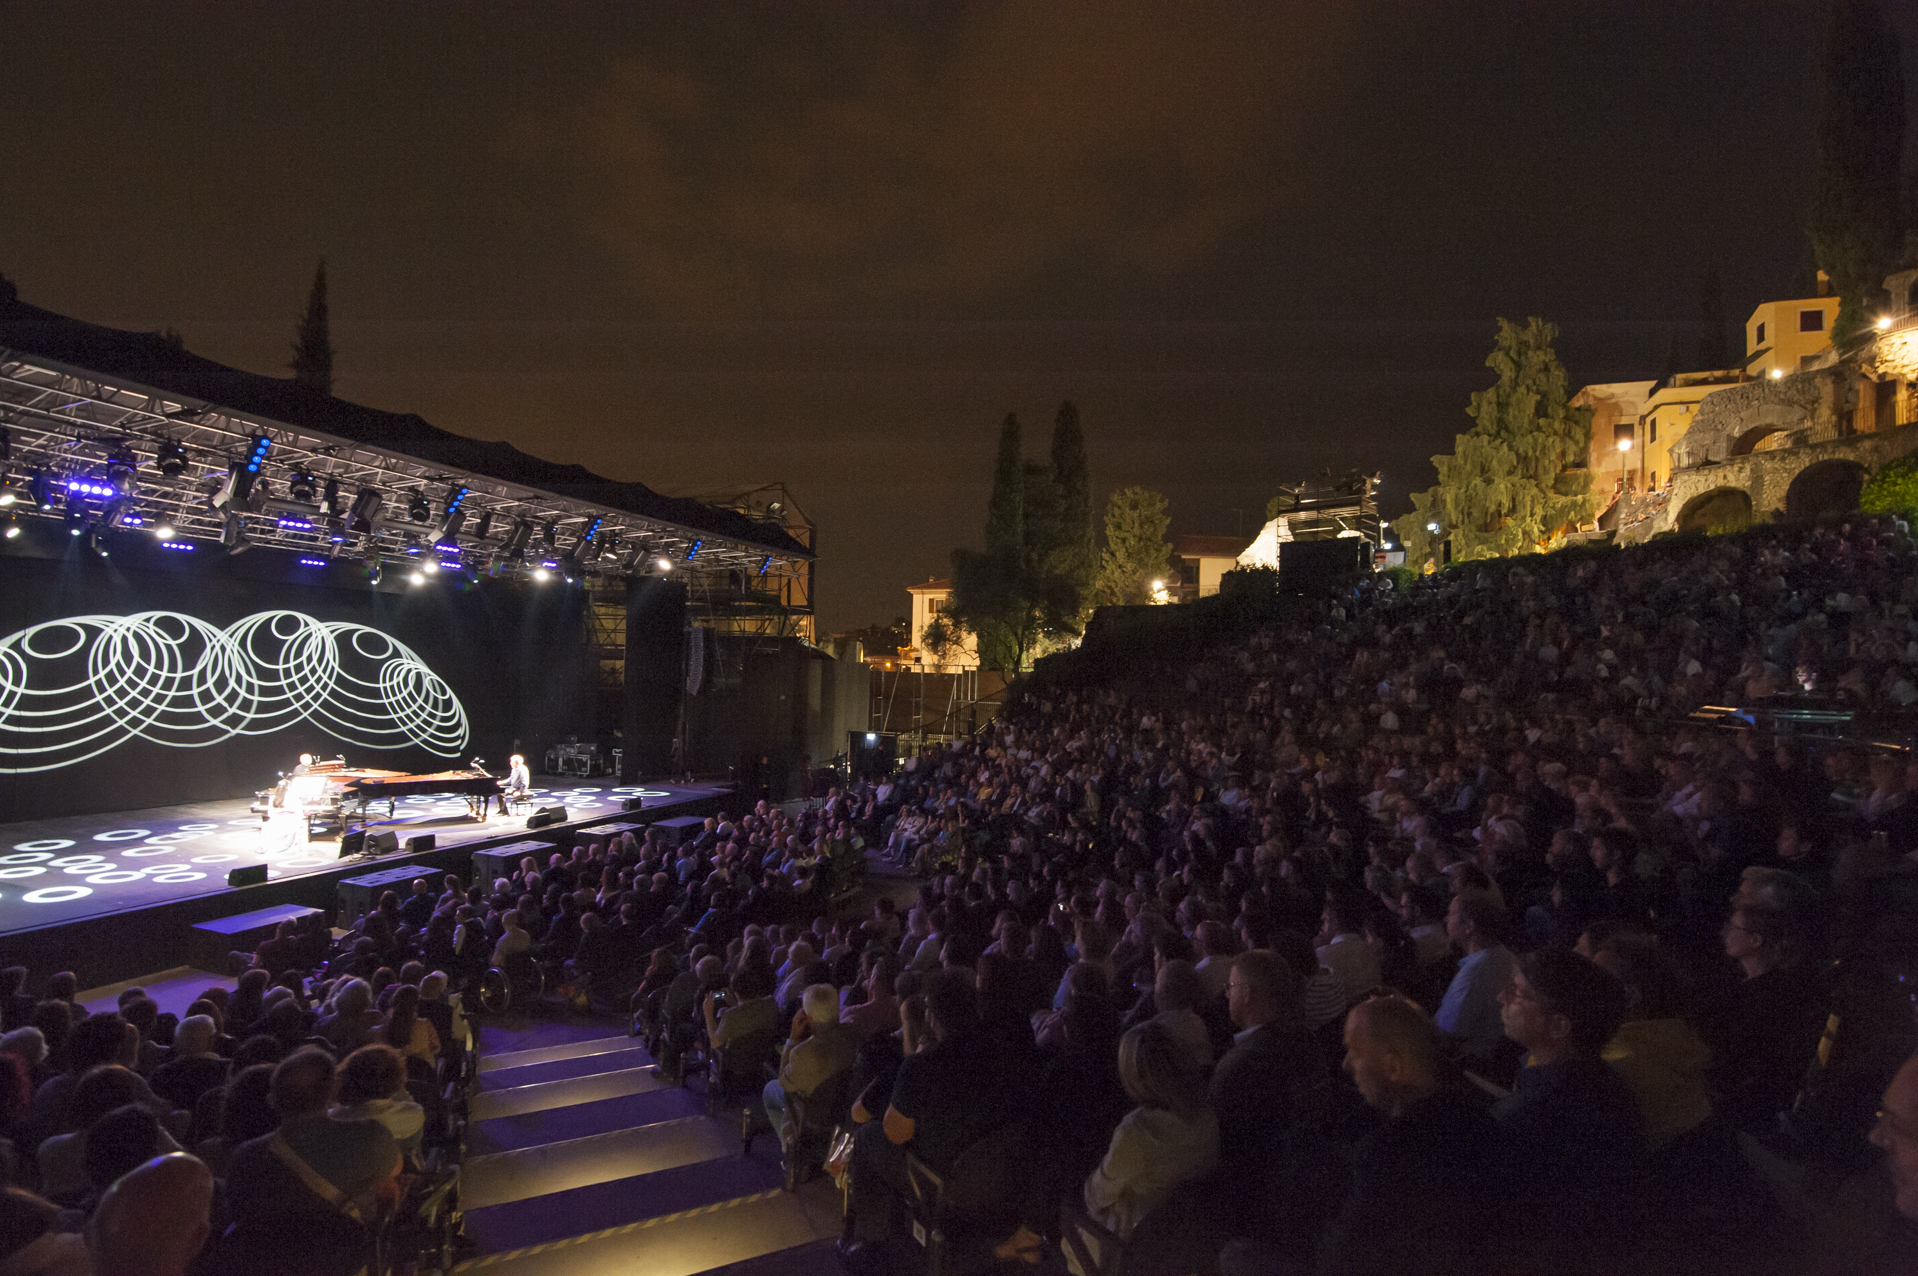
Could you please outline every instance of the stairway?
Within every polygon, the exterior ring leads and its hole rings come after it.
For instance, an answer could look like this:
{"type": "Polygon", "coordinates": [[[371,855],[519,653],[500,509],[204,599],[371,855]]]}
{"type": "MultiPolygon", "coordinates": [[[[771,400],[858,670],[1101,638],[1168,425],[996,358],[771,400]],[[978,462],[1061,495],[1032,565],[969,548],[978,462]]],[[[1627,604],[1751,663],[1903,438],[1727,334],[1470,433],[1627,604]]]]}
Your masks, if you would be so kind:
{"type": "Polygon", "coordinates": [[[765,1134],[755,1140],[751,1156],[742,1156],[738,1121],[709,1118],[698,1088],[669,1086],[653,1075],[649,1054],[613,1020],[524,1021],[516,1016],[480,1029],[478,1086],[472,1097],[461,1183],[466,1233],[478,1250],[454,1270],[500,1276],[763,1276],[844,1276],[832,1244],[839,1232],[838,1192],[822,1177],[793,1194],[783,1191],[776,1139],[765,1134]]]}

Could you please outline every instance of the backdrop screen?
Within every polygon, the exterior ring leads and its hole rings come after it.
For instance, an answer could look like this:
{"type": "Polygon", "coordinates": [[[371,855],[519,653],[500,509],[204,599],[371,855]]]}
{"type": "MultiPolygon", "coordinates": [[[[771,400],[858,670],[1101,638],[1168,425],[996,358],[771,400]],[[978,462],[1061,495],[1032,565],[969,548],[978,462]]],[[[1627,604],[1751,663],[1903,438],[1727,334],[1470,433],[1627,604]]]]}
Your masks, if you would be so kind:
{"type": "Polygon", "coordinates": [[[497,772],[515,750],[536,759],[548,742],[571,734],[592,737],[594,669],[583,639],[583,600],[576,591],[442,578],[399,592],[377,592],[348,567],[322,569],[351,581],[305,583],[282,563],[265,557],[186,564],[104,561],[74,552],[61,558],[0,557],[0,819],[14,820],[245,796],[270,785],[302,752],[400,772],[445,770],[481,756],[497,772]]]}

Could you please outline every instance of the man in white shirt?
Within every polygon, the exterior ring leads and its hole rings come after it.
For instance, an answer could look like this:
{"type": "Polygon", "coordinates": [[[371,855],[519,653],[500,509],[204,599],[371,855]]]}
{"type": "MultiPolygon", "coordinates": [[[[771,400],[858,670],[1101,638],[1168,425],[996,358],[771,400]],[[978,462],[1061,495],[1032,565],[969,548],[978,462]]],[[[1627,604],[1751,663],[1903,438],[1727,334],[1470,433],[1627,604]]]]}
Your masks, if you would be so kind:
{"type": "Polygon", "coordinates": [[[1327,901],[1322,912],[1321,938],[1325,941],[1317,950],[1319,964],[1333,972],[1338,979],[1347,1006],[1355,1002],[1379,985],[1381,974],[1378,959],[1364,939],[1356,909],[1340,900],[1327,901]]]}
{"type": "Polygon", "coordinates": [[[1499,998],[1511,983],[1516,964],[1515,956],[1500,942],[1499,934],[1504,918],[1503,906],[1489,892],[1466,890],[1453,897],[1447,919],[1447,932],[1465,954],[1434,1018],[1439,1027],[1456,1038],[1468,1063],[1489,1063],[1499,1051],[1505,1038],[1499,998]]]}

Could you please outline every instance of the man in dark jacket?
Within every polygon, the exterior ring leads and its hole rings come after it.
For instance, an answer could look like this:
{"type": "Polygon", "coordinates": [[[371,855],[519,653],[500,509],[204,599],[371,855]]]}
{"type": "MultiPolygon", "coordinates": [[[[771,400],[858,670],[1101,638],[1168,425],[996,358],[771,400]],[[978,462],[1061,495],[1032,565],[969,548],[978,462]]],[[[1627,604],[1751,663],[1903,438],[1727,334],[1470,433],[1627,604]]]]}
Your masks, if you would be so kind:
{"type": "Polygon", "coordinates": [[[1233,1044],[1217,1064],[1211,1079],[1210,1094],[1219,1125],[1220,1167],[1229,1178],[1242,1173],[1264,1177],[1271,1169],[1271,1159],[1288,1134],[1320,1124],[1327,1116],[1330,1099],[1329,1063],[1299,1022],[1298,1009],[1304,986],[1301,976],[1270,950],[1252,950],[1233,959],[1226,987],[1228,1008],[1236,1033],[1233,1044]]]}

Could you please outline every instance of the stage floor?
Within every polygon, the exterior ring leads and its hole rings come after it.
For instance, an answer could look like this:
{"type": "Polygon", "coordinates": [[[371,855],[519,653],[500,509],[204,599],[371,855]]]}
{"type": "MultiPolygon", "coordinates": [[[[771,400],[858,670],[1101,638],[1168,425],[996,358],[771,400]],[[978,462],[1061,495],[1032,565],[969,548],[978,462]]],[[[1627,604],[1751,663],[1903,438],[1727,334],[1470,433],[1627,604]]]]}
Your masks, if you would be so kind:
{"type": "MultiPolygon", "coordinates": [[[[251,797],[227,801],[0,824],[0,935],[227,891],[226,876],[230,869],[265,863],[273,880],[339,868],[337,838],[268,853],[261,817],[251,813],[251,797]]],[[[532,807],[564,805],[569,821],[617,814],[625,798],[641,796],[649,813],[687,804],[723,791],[718,787],[663,784],[616,786],[609,780],[580,782],[558,777],[537,777],[532,807]]],[[[500,838],[525,830],[525,814],[473,820],[463,797],[407,797],[397,802],[395,818],[369,820],[368,831],[393,830],[401,839],[430,832],[440,848],[500,838]]],[[[369,872],[403,863],[401,856],[365,860],[369,872]]]]}

